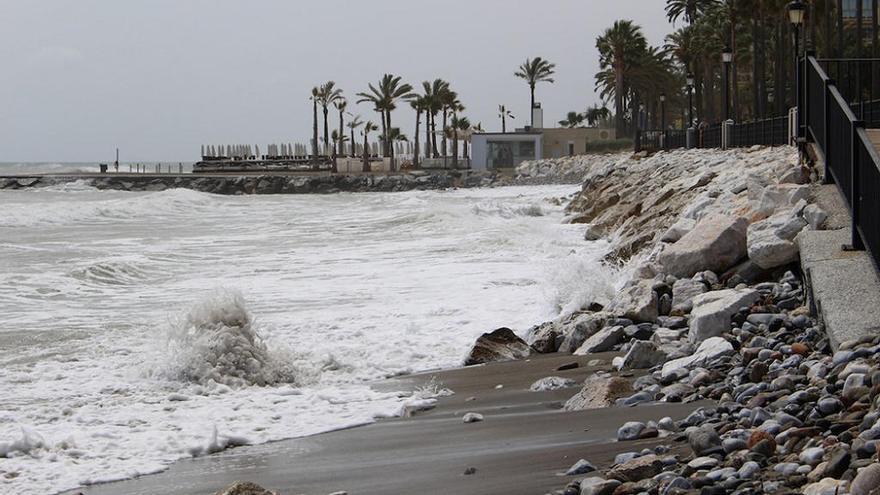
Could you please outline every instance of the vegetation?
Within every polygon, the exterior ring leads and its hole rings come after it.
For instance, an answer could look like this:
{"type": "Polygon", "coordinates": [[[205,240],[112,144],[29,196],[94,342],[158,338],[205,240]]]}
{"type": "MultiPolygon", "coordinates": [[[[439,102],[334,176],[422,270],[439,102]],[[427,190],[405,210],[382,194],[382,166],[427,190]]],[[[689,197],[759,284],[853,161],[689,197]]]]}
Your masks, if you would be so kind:
{"type": "Polygon", "coordinates": [[[528,83],[530,90],[530,126],[534,126],[535,90],[537,82],[546,82],[553,83],[554,79],[552,77],[555,73],[555,65],[540,57],[532,59],[527,59],[513,75],[524,80],[528,83]]]}

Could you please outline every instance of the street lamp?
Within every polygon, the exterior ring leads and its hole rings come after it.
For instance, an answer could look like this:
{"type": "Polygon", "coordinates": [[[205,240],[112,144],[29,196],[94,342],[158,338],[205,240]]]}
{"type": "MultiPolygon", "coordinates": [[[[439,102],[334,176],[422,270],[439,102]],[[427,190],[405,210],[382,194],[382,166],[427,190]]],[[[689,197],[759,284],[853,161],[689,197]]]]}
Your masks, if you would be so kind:
{"type": "Polygon", "coordinates": [[[660,94],[661,112],[661,130],[665,130],[666,127],[665,122],[665,108],[666,96],[665,92],[660,94]]]}
{"type": "Polygon", "coordinates": [[[686,79],[688,94],[689,103],[688,110],[688,127],[692,127],[694,122],[693,117],[693,92],[695,85],[695,77],[693,73],[687,73],[686,79]]]}
{"type": "Polygon", "coordinates": [[[730,117],[729,98],[730,85],[729,80],[730,65],[733,59],[733,52],[727,45],[722,52],[722,61],[724,69],[723,73],[722,90],[723,121],[727,121],[730,117]]]}
{"type": "MultiPolygon", "coordinates": [[[[800,52],[799,42],[800,40],[800,29],[803,23],[806,10],[805,4],[799,0],[794,0],[788,4],[787,8],[790,22],[793,28],[794,46],[794,77],[793,79],[795,83],[797,104],[800,110],[801,89],[800,66],[799,56],[800,52]]],[[[798,137],[803,136],[802,131],[799,125],[798,130],[798,137]]]]}

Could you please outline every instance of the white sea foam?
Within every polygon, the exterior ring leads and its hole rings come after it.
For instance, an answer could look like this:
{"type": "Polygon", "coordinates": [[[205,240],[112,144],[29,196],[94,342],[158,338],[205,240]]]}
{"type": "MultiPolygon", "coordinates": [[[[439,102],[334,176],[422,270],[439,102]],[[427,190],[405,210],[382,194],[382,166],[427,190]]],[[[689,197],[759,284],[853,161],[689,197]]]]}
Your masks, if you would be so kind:
{"type": "Polygon", "coordinates": [[[600,263],[604,246],[582,241],[582,226],[563,224],[561,207],[542,198],[564,196],[578,189],[570,185],[383,194],[223,197],[183,190],[143,193],[108,191],[0,191],[0,322],[0,452],[0,493],[47,494],[95,482],[128,478],[165,469],[175,460],[240,445],[261,443],[361,424],[430,404],[446,392],[440,383],[415,392],[378,392],[369,382],[417,371],[459,365],[477,335],[502,325],[521,331],[589,301],[600,300],[619,281],[620,271],[600,263]]]}

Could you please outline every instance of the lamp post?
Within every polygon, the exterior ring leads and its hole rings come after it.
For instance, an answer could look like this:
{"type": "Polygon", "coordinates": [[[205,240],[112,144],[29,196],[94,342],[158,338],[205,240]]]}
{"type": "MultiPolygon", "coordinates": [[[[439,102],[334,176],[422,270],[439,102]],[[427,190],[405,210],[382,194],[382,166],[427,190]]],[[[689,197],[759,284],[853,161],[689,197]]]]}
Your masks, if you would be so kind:
{"type": "Polygon", "coordinates": [[[730,86],[729,77],[730,67],[733,57],[732,51],[729,47],[725,47],[722,53],[722,61],[724,69],[723,71],[722,92],[722,107],[723,109],[722,114],[723,119],[722,120],[726,122],[730,118],[729,97],[730,86]]]}
{"type": "MultiPolygon", "coordinates": [[[[787,8],[790,22],[793,28],[794,48],[794,75],[796,103],[800,112],[804,110],[801,106],[802,91],[801,87],[802,83],[800,75],[800,63],[799,59],[800,53],[800,29],[804,21],[804,17],[806,12],[806,6],[799,0],[794,0],[788,4],[787,8]]],[[[800,124],[797,129],[799,139],[804,135],[800,124]]],[[[801,116],[797,119],[801,122],[801,116]]]]}
{"type": "Polygon", "coordinates": [[[695,85],[695,77],[693,73],[688,73],[686,77],[688,96],[688,128],[692,127],[694,122],[693,115],[693,92],[695,85]]]}
{"type": "Polygon", "coordinates": [[[660,94],[661,114],[661,130],[665,131],[666,127],[665,122],[666,118],[665,109],[666,96],[665,92],[660,94]]]}

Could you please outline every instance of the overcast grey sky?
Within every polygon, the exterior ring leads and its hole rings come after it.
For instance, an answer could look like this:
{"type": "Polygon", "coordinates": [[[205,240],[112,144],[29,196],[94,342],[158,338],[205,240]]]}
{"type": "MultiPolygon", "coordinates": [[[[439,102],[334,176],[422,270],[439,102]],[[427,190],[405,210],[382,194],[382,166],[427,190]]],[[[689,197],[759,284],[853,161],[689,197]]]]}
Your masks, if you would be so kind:
{"type": "MultiPolygon", "coordinates": [[[[231,143],[308,142],[311,129],[310,88],[332,78],[350,97],[389,71],[414,84],[439,77],[449,81],[468,110],[464,114],[490,131],[501,127],[495,112],[498,104],[507,104],[517,117],[513,124],[522,126],[528,106],[528,87],[512,73],[526,57],[542,56],[557,64],[556,84],[539,84],[536,98],[544,104],[546,126],[561,119],[569,109],[581,111],[596,100],[593,76],[598,70],[595,37],[616,19],[631,19],[642,25],[651,43],[659,43],[671,28],[663,14],[664,0],[356,0],[0,0],[0,161],[108,161],[118,144],[123,160],[156,161],[196,160],[201,143],[231,143]]],[[[402,107],[393,116],[406,134],[412,136],[415,115],[402,107]]],[[[373,120],[376,116],[365,103],[353,111],[373,120]]]]}

